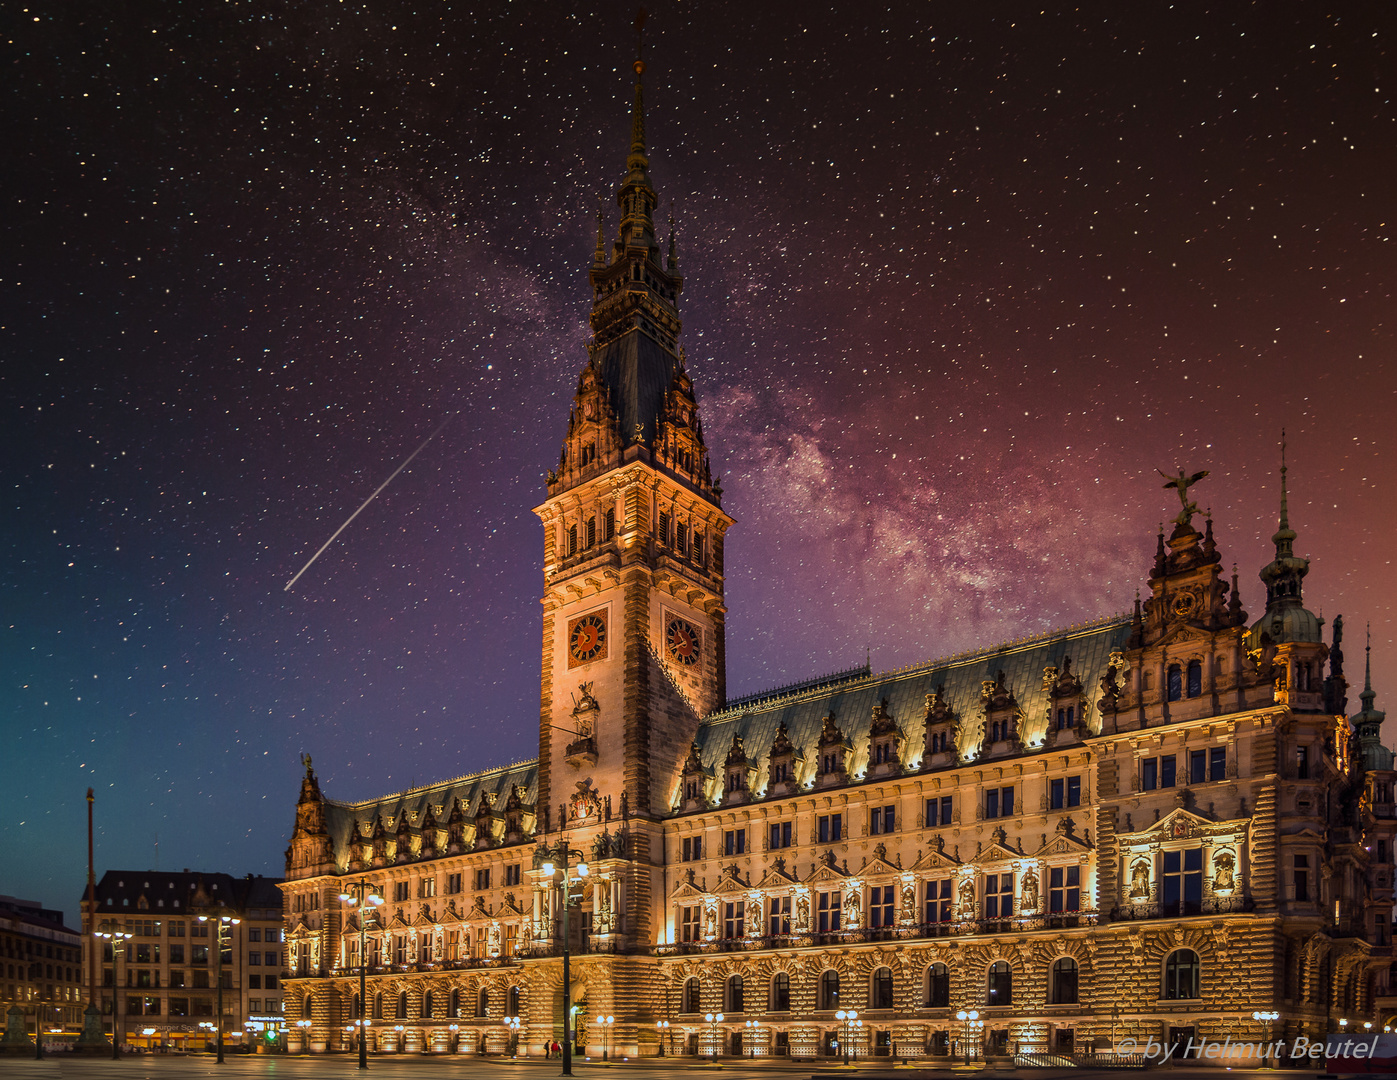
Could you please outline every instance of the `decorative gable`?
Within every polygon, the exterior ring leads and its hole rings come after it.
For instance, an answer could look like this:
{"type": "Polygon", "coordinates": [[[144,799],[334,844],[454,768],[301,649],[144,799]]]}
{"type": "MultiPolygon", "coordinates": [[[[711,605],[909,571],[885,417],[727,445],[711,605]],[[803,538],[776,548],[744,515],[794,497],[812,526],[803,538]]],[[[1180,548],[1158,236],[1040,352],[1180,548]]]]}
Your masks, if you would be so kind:
{"type": "Polygon", "coordinates": [[[819,758],[817,764],[815,787],[820,788],[846,783],[848,779],[848,760],[853,747],[843,732],[835,722],[835,715],[832,711],[824,717],[818,743],[819,758]]]}
{"type": "Polygon", "coordinates": [[[922,767],[942,767],[955,764],[959,756],[958,742],[959,724],[957,717],[944,698],[945,684],[940,682],[933,693],[926,695],[925,721],[922,767]]]}
{"type": "Polygon", "coordinates": [[[886,697],[872,707],[868,775],[871,779],[894,776],[902,772],[901,752],[904,739],[902,732],[888,711],[889,702],[886,697]]]}

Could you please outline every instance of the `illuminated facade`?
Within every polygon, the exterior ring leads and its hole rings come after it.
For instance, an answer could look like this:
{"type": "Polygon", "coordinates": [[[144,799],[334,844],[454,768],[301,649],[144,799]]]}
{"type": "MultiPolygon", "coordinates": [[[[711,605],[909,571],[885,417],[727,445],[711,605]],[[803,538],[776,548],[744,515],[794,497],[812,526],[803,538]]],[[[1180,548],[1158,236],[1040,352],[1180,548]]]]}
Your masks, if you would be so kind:
{"type": "Polygon", "coordinates": [[[308,1019],[310,1050],[351,1048],[363,944],[371,1047],[378,1051],[505,1052],[514,1015],[527,1053],[563,1037],[559,889],[539,869],[564,844],[587,859],[591,873],[569,912],[574,1000],[581,1004],[583,1046],[626,1056],[660,1051],[656,1022],[669,1021],[665,1052],[819,1055],[842,1051],[841,1008],[860,1013],[850,1039],[857,1054],[964,1052],[959,1009],[980,1012],[976,1044],[1058,1053],[1146,1035],[1262,1038],[1253,1010],[1278,1009],[1275,1038],[1327,1030],[1338,1017],[1364,1018],[1385,983],[1390,949],[1394,775],[1370,692],[1349,721],[1338,623],[1328,645],[1300,593],[1309,562],[1295,555],[1283,497],[1263,616],[1250,624],[1207,522],[1199,533],[1185,475],[1172,482],[1184,505],[1148,572],[1148,597],[1129,615],[881,675],[860,670],[736,702],[725,699],[724,513],[681,347],[677,297],[683,285],[672,232],[664,255],[655,231],[638,67],[619,234],[608,250],[600,225],[591,271],[593,339],[539,517],[544,525],[542,683],[538,759],[357,804],[326,800],[308,763],[286,865],[287,1021],[308,1019]],[[369,881],[387,901],[363,927],[339,896],[356,881],[369,881]],[[590,1020],[615,1016],[605,1037],[590,1020]]]}

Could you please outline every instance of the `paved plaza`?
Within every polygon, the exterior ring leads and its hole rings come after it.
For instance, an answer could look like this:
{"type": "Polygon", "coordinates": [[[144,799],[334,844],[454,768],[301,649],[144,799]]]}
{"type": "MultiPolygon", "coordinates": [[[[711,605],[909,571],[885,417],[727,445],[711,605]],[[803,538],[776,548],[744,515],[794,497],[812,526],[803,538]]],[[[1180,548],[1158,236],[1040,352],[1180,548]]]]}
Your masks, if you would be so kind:
{"type": "MultiPolygon", "coordinates": [[[[363,1076],[353,1055],[313,1056],[229,1056],[222,1065],[204,1056],[135,1055],[119,1060],[55,1055],[44,1060],[0,1058],[0,1076],[5,1080],[216,1080],[325,1080],[363,1076]]],[[[884,1064],[848,1068],[807,1062],[749,1064],[736,1059],[722,1061],[717,1067],[687,1059],[649,1058],[641,1062],[574,1061],[574,1076],[600,1080],[605,1073],[619,1073],[627,1080],[672,1080],[676,1070],[696,1074],[720,1072],[733,1080],[748,1077],[832,1078],[852,1073],[860,1080],[948,1080],[984,1074],[985,1080],[1069,1080],[1130,1080],[1146,1070],[996,1069],[928,1069],[917,1067],[894,1068],[884,1064]]],[[[558,1061],[442,1058],[422,1056],[370,1059],[367,1077],[384,1080],[541,1080],[561,1074],[558,1061]]],[[[1280,1077],[1310,1080],[1321,1074],[1310,1070],[1234,1070],[1170,1066],[1165,1070],[1173,1080],[1255,1080],[1280,1077]]]]}

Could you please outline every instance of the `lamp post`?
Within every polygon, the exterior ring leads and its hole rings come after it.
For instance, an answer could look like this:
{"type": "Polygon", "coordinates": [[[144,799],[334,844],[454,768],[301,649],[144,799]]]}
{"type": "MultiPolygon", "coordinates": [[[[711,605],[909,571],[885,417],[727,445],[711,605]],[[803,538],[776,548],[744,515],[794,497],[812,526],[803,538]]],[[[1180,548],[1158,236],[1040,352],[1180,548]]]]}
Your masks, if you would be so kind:
{"type": "Polygon", "coordinates": [[[519,1030],[521,1023],[521,1019],[519,1016],[505,1017],[504,1022],[510,1032],[510,1053],[512,1057],[517,1057],[519,1030]]]}
{"type": "Polygon", "coordinates": [[[753,1020],[746,1020],[744,1026],[748,1032],[748,1051],[747,1056],[755,1058],[755,1045],[760,1025],[759,1021],[753,1020]]]}
{"type": "Polygon", "coordinates": [[[301,1029],[302,1049],[303,1054],[308,1054],[308,1039],[309,1033],[308,1029],[312,1026],[312,1021],[304,1018],[295,1022],[295,1026],[301,1029]]]}
{"type": "Polygon", "coordinates": [[[614,1016],[610,1015],[600,1015],[596,1017],[596,1022],[600,1029],[604,1039],[603,1062],[609,1062],[609,1034],[611,1026],[614,1021],[614,1016]]]}
{"type": "Polygon", "coordinates": [[[1264,1024],[1267,1051],[1265,1055],[1268,1059],[1271,1055],[1271,1040],[1272,1024],[1280,1015],[1278,1011],[1262,1011],[1253,1011],[1252,1018],[1264,1024]]]}
{"type": "Polygon", "coordinates": [[[241,920],[232,916],[222,915],[213,916],[201,915],[197,920],[202,923],[214,921],[216,930],[215,937],[216,958],[215,963],[216,997],[216,1025],[217,1029],[216,1050],[216,1060],[220,1065],[224,1062],[222,990],[223,986],[221,969],[223,948],[225,937],[231,942],[231,927],[239,924],[241,920]]]}
{"type": "Polygon", "coordinates": [[[656,1021],[658,1046],[658,1056],[665,1057],[665,1038],[668,1033],[671,1024],[667,1020],[656,1021]]]}
{"type": "Polygon", "coordinates": [[[358,907],[359,939],[359,999],[356,1022],[358,1029],[358,1069],[367,1069],[366,1015],[366,929],[376,910],[384,901],[378,890],[378,885],[362,877],[359,881],[350,883],[340,895],[340,900],[352,908],[358,907]]]}
{"type": "Polygon", "coordinates": [[[971,1033],[979,1027],[979,1014],[977,1010],[959,1010],[955,1017],[962,1022],[962,1042],[965,1055],[965,1062],[968,1067],[971,1057],[971,1048],[969,1038],[971,1033]]]}
{"type": "Polygon", "coordinates": [[[1113,1059],[1116,1054],[1116,1027],[1121,1011],[1119,1004],[1113,1004],[1112,1009],[1112,1033],[1111,1037],[1112,1051],[1113,1059]]]}
{"type": "Polygon", "coordinates": [[[846,1010],[840,1009],[835,1014],[835,1018],[843,1023],[844,1035],[842,1047],[843,1053],[843,1062],[846,1067],[849,1063],[849,1050],[848,1043],[851,1027],[857,1019],[857,1012],[853,1010],[846,1010]]]}
{"type": "Polygon", "coordinates": [[[710,1065],[716,1062],[718,1043],[717,1027],[724,1021],[724,1013],[705,1013],[705,1020],[710,1024],[710,1065]]]}
{"type": "Polygon", "coordinates": [[[95,937],[102,939],[110,944],[113,952],[113,1009],[112,1032],[112,1054],[113,1060],[119,1059],[120,1036],[119,1007],[120,992],[119,975],[119,960],[124,951],[125,943],[135,935],[114,930],[109,932],[94,932],[95,937]]]}
{"type": "Polygon", "coordinates": [[[561,872],[562,902],[561,925],[563,968],[563,1007],[565,1022],[562,1075],[571,1076],[572,1043],[573,1035],[573,1010],[571,998],[569,937],[568,930],[568,911],[571,899],[571,885],[574,880],[580,881],[590,873],[585,861],[579,860],[576,866],[576,879],[569,874],[569,859],[571,854],[567,841],[563,840],[559,844],[556,854],[558,865],[551,861],[544,862],[540,868],[544,877],[551,883],[556,872],[561,872]]]}

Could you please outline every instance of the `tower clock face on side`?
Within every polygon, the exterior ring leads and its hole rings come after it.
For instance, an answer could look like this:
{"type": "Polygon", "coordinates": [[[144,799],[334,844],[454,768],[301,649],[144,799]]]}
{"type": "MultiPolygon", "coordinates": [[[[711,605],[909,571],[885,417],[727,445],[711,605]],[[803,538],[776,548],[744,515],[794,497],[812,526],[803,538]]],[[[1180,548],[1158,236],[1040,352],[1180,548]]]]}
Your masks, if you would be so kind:
{"type": "Polygon", "coordinates": [[[569,667],[574,667],[606,658],[608,653],[608,639],[605,612],[593,612],[570,621],[568,625],[568,641],[569,667]]]}
{"type": "Polygon", "coordinates": [[[697,627],[678,617],[670,616],[666,624],[666,646],[673,661],[684,666],[691,666],[699,661],[701,654],[701,632],[697,627]]]}

